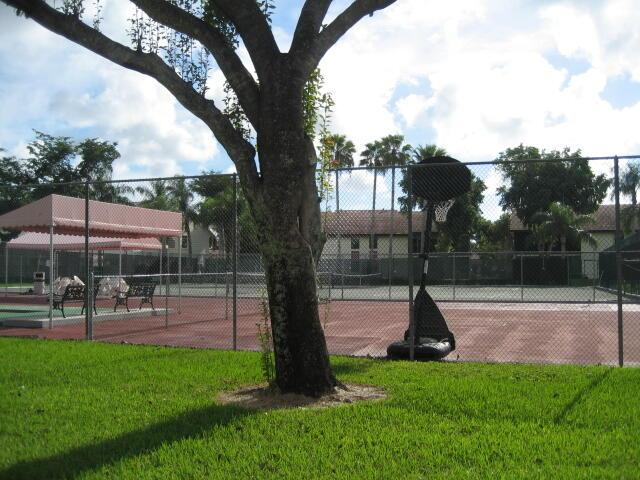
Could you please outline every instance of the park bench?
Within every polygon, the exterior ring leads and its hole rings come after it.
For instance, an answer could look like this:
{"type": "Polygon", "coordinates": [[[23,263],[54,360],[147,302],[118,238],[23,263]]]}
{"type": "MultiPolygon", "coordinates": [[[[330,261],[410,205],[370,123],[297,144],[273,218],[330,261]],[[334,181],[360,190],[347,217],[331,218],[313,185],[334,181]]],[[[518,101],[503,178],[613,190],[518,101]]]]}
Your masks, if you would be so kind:
{"type": "Polygon", "coordinates": [[[143,282],[139,283],[135,282],[131,282],[126,291],[117,293],[115,297],[116,302],[114,306],[114,313],[116,310],[118,305],[124,305],[129,313],[130,310],[128,304],[129,298],[141,298],[139,308],[140,310],[143,304],[150,304],[152,309],[155,310],[153,303],[153,298],[156,288],[157,282],[143,282]]]}
{"type": "MultiPolygon", "coordinates": [[[[62,295],[58,294],[53,294],[53,308],[61,311],[64,319],[66,316],[64,309],[65,303],[74,302],[83,302],[81,314],[83,314],[86,307],[85,296],[85,285],[67,285],[62,295]]],[[[94,312],[96,311],[94,301],[94,312]]]]}

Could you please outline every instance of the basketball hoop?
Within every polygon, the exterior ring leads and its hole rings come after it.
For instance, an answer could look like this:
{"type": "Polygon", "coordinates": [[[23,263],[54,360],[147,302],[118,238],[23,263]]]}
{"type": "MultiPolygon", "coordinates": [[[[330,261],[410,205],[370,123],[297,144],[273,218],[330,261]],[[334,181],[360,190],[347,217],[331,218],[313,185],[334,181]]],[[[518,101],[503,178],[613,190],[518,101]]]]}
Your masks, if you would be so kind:
{"type": "Polygon", "coordinates": [[[435,222],[442,223],[446,221],[447,215],[449,210],[455,202],[455,199],[448,200],[436,203],[434,208],[435,218],[435,222]]]}

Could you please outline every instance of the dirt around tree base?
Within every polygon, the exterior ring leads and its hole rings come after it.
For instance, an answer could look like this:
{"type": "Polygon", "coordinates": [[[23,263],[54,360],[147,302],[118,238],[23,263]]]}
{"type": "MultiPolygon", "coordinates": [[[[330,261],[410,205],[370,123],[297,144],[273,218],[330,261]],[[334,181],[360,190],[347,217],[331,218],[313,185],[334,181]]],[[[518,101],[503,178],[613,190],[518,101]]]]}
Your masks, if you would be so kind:
{"type": "Polygon", "coordinates": [[[386,398],[386,393],[382,388],[374,386],[353,384],[346,384],[342,387],[336,387],[336,392],[317,398],[292,393],[282,394],[276,389],[270,388],[265,384],[243,387],[234,391],[222,392],[217,396],[218,403],[222,405],[233,405],[249,409],[264,410],[290,408],[324,408],[370,400],[377,400],[386,398]]]}

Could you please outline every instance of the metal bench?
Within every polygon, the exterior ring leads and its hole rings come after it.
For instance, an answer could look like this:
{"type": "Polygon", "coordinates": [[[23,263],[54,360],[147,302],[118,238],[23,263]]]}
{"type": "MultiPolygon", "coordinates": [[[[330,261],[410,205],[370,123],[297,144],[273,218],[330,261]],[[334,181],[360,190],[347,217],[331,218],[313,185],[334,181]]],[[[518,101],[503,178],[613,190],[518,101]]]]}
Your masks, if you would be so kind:
{"type": "Polygon", "coordinates": [[[126,307],[128,313],[130,310],[128,304],[129,298],[141,298],[139,308],[140,310],[145,303],[151,305],[152,310],[156,310],[153,304],[153,298],[156,288],[157,282],[150,282],[136,283],[134,282],[129,284],[128,289],[124,292],[119,292],[115,297],[116,302],[114,306],[114,313],[118,306],[122,305],[126,307]]]}
{"type": "MultiPolygon", "coordinates": [[[[81,314],[83,314],[86,307],[85,296],[85,285],[67,285],[63,294],[62,295],[56,294],[53,295],[53,308],[61,311],[64,319],[66,316],[64,309],[65,303],[82,301],[83,303],[81,314]]],[[[97,313],[94,301],[94,312],[97,313]]]]}

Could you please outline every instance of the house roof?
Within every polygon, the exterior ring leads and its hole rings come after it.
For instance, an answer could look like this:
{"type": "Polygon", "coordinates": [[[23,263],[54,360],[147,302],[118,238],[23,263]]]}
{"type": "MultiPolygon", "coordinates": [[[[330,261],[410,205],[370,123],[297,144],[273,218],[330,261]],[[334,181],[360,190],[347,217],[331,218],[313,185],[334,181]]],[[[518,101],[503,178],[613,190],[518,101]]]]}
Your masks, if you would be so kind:
{"type": "MultiPolygon", "coordinates": [[[[89,232],[91,236],[125,238],[155,238],[180,236],[182,231],[182,215],[178,213],[139,207],[89,200],[89,232]]],[[[85,199],[77,198],[53,194],[40,199],[0,216],[0,229],[47,233],[52,225],[55,233],[70,235],[83,235],[85,227],[85,199]]]]}
{"type": "MultiPolygon", "coordinates": [[[[158,240],[154,238],[130,239],[123,239],[96,237],[89,237],[89,250],[161,250],[162,246],[158,240]]],[[[50,245],[49,233],[26,232],[11,240],[7,243],[7,247],[11,249],[32,250],[48,250],[50,245]]],[[[83,236],[53,234],[53,244],[54,250],[73,250],[71,251],[83,250],[85,245],[83,236]]]]}
{"type": "MultiPolygon", "coordinates": [[[[406,214],[397,211],[383,210],[376,210],[372,218],[372,210],[341,210],[337,212],[323,212],[323,230],[329,235],[369,235],[373,233],[379,235],[386,235],[391,234],[406,235],[408,231],[408,218],[406,214]]],[[[412,217],[412,230],[415,232],[423,232],[425,225],[425,212],[413,212],[412,217]]]]}
{"type": "MultiPolygon", "coordinates": [[[[600,205],[596,211],[592,215],[594,221],[585,227],[585,230],[592,232],[607,231],[615,231],[615,205],[611,204],[607,204],[603,205],[600,205]]],[[[510,231],[526,231],[528,229],[516,215],[512,213],[510,220],[510,231]]],[[[621,205],[621,211],[627,208],[631,207],[631,205],[621,205]]]]}

